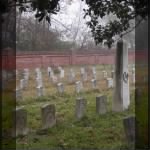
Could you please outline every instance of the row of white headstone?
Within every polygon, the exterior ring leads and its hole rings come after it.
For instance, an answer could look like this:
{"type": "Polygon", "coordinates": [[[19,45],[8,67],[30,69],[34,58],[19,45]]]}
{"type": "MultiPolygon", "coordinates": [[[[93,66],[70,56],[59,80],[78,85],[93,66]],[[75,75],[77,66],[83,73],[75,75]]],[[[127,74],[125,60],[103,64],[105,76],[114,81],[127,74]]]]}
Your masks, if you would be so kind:
{"type": "MultiPolygon", "coordinates": [[[[43,80],[39,79],[41,80],[37,79],[40,81],[37,82],[38,84],[37,88],[36,86],[37,92],[37,96],[40,97],[45,95],[43,84],[40,82],[43,80]]],[[[78,94],[82,92],[84,88],[82,81],[76,81],[75,84],[75,92],[78,94]]],[[[57,83],[57,90],[59,94],[63,94],[65,91],[65,87],[63,83],[62,82],[58,82],[60,83],[57,83]]],[[[16,96],[17,100],[22,99],[22,89],[16,89],[16,96]]],[[[91,81],[91,85],[93,90],[98,88],[97,85],[97,81],[96,79],[92,79],[91,81]]],[[[113,88],[114,86],[113,87],[113,82],[112,78],[109,78],[107,79],[108,83],[107,81],[108,88],[113,88]]]]}
{"type": "MultiPolygon", "coordinates": [[[[23,77],[20,81],[20,89],[25,89],[27,87],[29,78],[29,69],[25,69],[24,68],[23,77]]],[[[36,75],[36,83],[37,87],[43,87],[42,76],[42,74],[39,68],[37,68],[35,69],[36,75]]],[[[57,83],[57,81],[58,81],[56,76],[55,76],[53,71],[51,67],[48,67],[48,75],[50,79],[51,79],[53,83],[57,83]]],[[[75,82],[75,73],[73,69],[72,68],[70,69],[69,80],[71,82],[75,82]]],[[[82,81],[86,81],[87,79],[87,74],[85,70],[86,69],[82,67],[81,70],[81,75],[82,81]]],[[[93,77],[92,82],[95,82],[96,78],[96,68],[94,67],[92,68],[93,72],[93,77]]],[[[60,73],[60,77],[61,79],[64,78],[64,70],[60,67],[59,66],[60,73]]],[[[110,83],[109,81],[112,79],[110,78],[107,79],[107,72],[105,71],[103,71],[103,77],[108,80],[109,83],[110,83]]],[[[16,71],[16,75],[18,75],[18,71],[16,71]]],[[[114,72],[113,70],[112,72],[114,72]]]]}
{"type": "MultiPolygon", "coordinates": [[[[38,69],[36,70],[37,74],[36,80],[37,84],[36,88],[37,90],[37,96],[40,97],[45,95],[44,92],[44,88],[42,80],[42,75],[41,73],[38,69]]],[[[17,88],[16,91],[16,96],[17,100],[20,99],[22,99],[21,96],[22,98],[21,94],[22,96],[22,91],[26,86],[27,88],[28,78],[29,77],[24,77],[24,79],[21,79],[20,82],[20,88],[17,88]]],[[[78,93],[82,92],[84,87],[83,86],[83,82],[81,81],[76,81],[75,84],[75,92],[78,93]]],[[[57,90],[59,94],[63,94],[65,90],[64,84],[62,82],[58,82],[60,83],[57,83],[57,90]]],[[[113,78],[108,78],[106,79],[107,83],[107,87],[109,88],[113,88],[114,86],[114,82],[113,78]]],[[[96,89],[98,88],[97,85],[97,80],[93,78],[91,81],[92,85],[92,89],[96,89]]],[[[27,75],[29,75],[28,72],[27,75]]]]}
{"type": "MultiPolygon", "coordinates": [[[[29,71],[28,69],[24,69],[23,77],[24,78],[20,80],[20,89],[22,90],[26,88],[28,84],[29,76],[29,71]]],[[[42,74],[39,68],[37,68],[35,69],[36,75],[36,84],[37,89],[41,89],[41,87],[43,87],[42,74]]],[[[111,72],[111,78],[108,78],[107,76],[107,72],[105,71],[103,71],[103,75],[104,79],[106,79],[108,87],[109,88],[113,88],[114,86],[113,82],[114,78],[114,71],[111,72]]],[[[53,82],[57,82],[56,76],[54,75],[53,71],[49,66],[48,69],[48,74],[50,78],[53,82]]],[[[70,72],[69,78],[71,82],[75,81],[75,74],[72,68],[71,67],[70,72]]],[[[93,79],[91,79],[93,89],[96,88],[96,70],[94,69],[95,70],[94,73],[93,79]]],[[[82,70],[81,72],[81,76],[85,81],[87,76],[88,75],[84,75],[86,74],[83,68],[80,70],[82,70]]],[[[135,81],[135,72],[133,68],[132,72],[132,76],[134,83],[135,81]]],[[[61,74],[61,78],[64,77],[64,69],[61,74]]],[[[81,81],[77,81],[76,83],[78,86],[78,82],[82,82],[81,81]]],[[[60,83],[56,84],[59,85],[60,85],[60,83]]]]}
{"type": "MultiPolygon", "coordinates": [[[[23,77],[24,78],[20,80],[20,87],[21,89],[25,88],[23,86],[25,82],[27,86],[27,82],[29,78],[29,69],[24,69],[23,77]]],[[[53,83],[57,83],[58,81],[58,79],[51,67],[48,67],[47,71],[48,73],[49,78],[53,83]]],[[[36,68],[35,70],[36,74],[36,78],[37,86],[42,86],[43,82],[42,84],[42,74],[40,68],[36,68]]],[[[68,78],[70,83],[75,82],[75,79],[76,75],[73,69],[71,68],[69,72],[69,76],[68,78]]],[[[82,82],[87,81],[87,72],[86,72],[84,67],[82,67],[80,71],[81,75],[81,80],[84,81],[82,82]]],[[[109,80],[114,79],[114,70],[111,71],[111,78],[108,78],[108,74],[107,71],[103,70],[102,72],[103,74],[103,78],[109,80]]],[[[59,67],[58,68],[60,72],[59,78],[62,79],[65,77],[65,72],[63,68],[59,67]]],[[[96,68],[94,67],[92,67],[92,78],[95,79],[96,79],[96,68]]],[[[133,68],[132,71],[132,82],[135,83],[135,68],[133,68]]],[[[16,75],[18,75],[18,71],[16,71],[16,75]]],[[[112,82],[111,80],[110,82],[112,82]]]]}
{"type": "MultiPolygon", "coordinates": [[[[128,63],[128,52],[127,43],[123,42],[124,41],[120,41],[117,43],[116,58],[115,67],[115,71],[114,82],[115,80],[114,87],[115,85],[114,96],[113,105],[114,109],[118,109],[118,111],[122,110],[123,109],[127,109],[130,103],[130,99],[129,84],[129,80],[128,63]]],[[[40,90],[43,89],[42,78],[42,74],[38,67],[36,70],[37,76],[38,86],[36,87],[40,90]]],[[[82,81],[88,80],[87,79],[87,73],[86,73],[84,68],[81,68],[81,75],[82,81]]],[[[59,91],[63,92],[64,91],[64,87],[62,83],[58,83],[59,91]]],[[[64,71],[61,67],[57,68],[60,70],[60,77],[64,77],[64,71]]],[[[107,79],[108,82],[110,86],[112,85],[112,81],[111,79],[107,79]]],[[[135,82],[135,71],[133,68],[133,79],[135,82]]],[[[107,74],[104,70],[104,77],[108,76],[107,75],[107,74]]],[[[79,82],[75,82],[78,86],[82,83],[79,82]]],[[[96,80],[92,80],[93,84],[95,81],[96,80]]],[[[94,70],[94,73],[96,73],[96,70],[94,70]]],[[[78,88],[78,92],[80,89],[81,88],[78,88]]],[[[54,74],[51,76],[54,77],[54,74]]],[[[49,71],[51,70],[49,67],[49,71]]],[[[50,72],[50,76],[52,71],[50,72]]],[[[82,84],[80,87],[82,88],[82,84]]],[[[25,76],[24,79],[26,80],[25,76]]]]}
{"type": "MultiPolygon", "coordinates": [[[[88,79],[88,77],[86,69],[83,67],[80,68],[81,80],[83,81],[87,81],[88,79]]],[[[74,70],[71,68],[69,72],[69,80],[70,82],[74,82],[75,80],[76,75],[74,70]]],[[[58,67],[59,72],[60,70],[60,74],[59,78],[62,79],[65,77],[65,73],[64,69],[61,68],[63,67],[58,67]]],[[[47,72],[48,70],[48,76],[52,78],[55,76],[53,71],[51,67],[48,67],[47,72]]],[[[92,68],[92,78],[96,79],[96,73],[97,75],[96,68],[94,65],[92,68]]],[[[107,78],[108,76],[107,71],[103,70],[105,71],[102,71],[103,75],[103,78],[107,78]]],[[[115,72],[113,71],[112,71],[113,73],[115,72]]]]}

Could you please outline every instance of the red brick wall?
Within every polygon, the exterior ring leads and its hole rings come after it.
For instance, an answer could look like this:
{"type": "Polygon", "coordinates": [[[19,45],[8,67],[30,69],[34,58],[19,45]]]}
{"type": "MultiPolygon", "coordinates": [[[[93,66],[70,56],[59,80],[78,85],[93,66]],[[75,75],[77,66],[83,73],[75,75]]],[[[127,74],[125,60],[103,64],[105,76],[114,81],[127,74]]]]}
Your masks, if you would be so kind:
{"type": "Polygon", "coordinates": [[[15,50],[8,48],[3,50],[2,49],[2,53],[1,60],[2,58],[1,63],[1,68],[6,70],[10,70],[10,71],[15,69],[16,67],[16,57],[15,50]]]}
{"type": "MultiPolygon", "coordinates": [[[[20,54],[16,56],[16,65],[17,69],[26,68],[26,67],[31,68],[40,67],[55,66],[62,65],[60,66],[68,65],[72,65],[89,64],[114,64],[115,53],[113,52],[107,54],[99,53],[80,53],[82,54],[77,53],[59,54],[61,53],[53,54],[35,54],[34,56],[34,53],[30,54],[20,54]]],[[[134,60],[134,52],[130,52],[129,55],[129,62],[133,62],[134,60]]]]}
{"type": "MultiPolygon", "coordinates": [[[[62,65],[60,66],[66,65],[95,64],[114,64],[115,54],[115,50],[111,50],[89,51],[79,51],[75,53],[73,52],[65,52],[67,51],[61,52],[37,52],[39,51],[31,52],[17,52],[17,54],[16,55],[15,50],[9,49],[9,48],[2,51],[2,55],[1,59],[2,65],[1,63],[1,68],[7,70],[11,70],[17,68],[17,69],[30,68],[40,67],[55,66],[62,65]]],[[[129,63],[131,63],[135,61],[135,56],[137,62],[147,61],[144,59],[148,59],[148,50],[141,50],[137,51],[136,49],[136,55],[134,51],[129,51],[129,63]]]]}
{"type": "MultiPolygon", "coordinates": [[[[40,67],[55,66],[62,65],[60,66],[67,65],[73,65],[92,64],[114,64],[115,55],[115,51],[89,51],[83,52],[79,51],[75,53],[73,52],[50,52],[26,52],[17,52],[17,54],[12,55],[12,54],[9,49],[9,51],[5,51],[5,52],[2,56],[2,68],[6,69],[15,68],[14,65],[15,63],[17,69],[30,68],[40,67]]],[[[129,63],[135,62],[134,61],[135,54],[134,51],[130,51],[129,54],[129,63]]],[[[136,55],[136,58],[142,59],[144,58],[144,54],[140,53],[136,55]]]]}

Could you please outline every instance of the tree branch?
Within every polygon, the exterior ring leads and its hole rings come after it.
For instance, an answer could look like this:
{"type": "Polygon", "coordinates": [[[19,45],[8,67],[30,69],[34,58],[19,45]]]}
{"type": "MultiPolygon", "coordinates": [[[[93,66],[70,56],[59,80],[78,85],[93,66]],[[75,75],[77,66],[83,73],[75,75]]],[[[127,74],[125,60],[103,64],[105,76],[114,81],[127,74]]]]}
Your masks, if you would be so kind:
{"type": "Polygon", "coordinates": [[[144,19],[143,18],[139,20],[134,27],[133,27],[129,30],[122,34],[121,33],[119,38],[114,41],[117,41],[121,39],[121,37],[122,37],[133,31],[134,29],[140,25],[140,24],[144,19]]]}

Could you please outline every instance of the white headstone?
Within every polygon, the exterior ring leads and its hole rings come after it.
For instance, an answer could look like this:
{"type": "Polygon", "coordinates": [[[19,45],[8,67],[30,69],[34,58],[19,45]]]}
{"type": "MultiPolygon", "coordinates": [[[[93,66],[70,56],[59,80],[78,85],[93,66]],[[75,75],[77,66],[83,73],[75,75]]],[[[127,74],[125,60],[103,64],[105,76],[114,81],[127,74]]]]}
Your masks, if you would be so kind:
{"type": "Polygon", "coordinates": [[[58,83],[57,86],[58,91],[60,94],[64,93],[64,87],[63,83],[58,83]]]}
{"type": "Polygon", "coordinates": [[[81,74],[81,77],[82,81],[87,81],[87,74],[84,67],[83,66],[80,70],[81,74]]]}
{"type": "Polygon", "coordinates": [[[18,88],[16,88],[15,93],[16,97],[16,101],[18,101],[22,100],[23,96],[22,98],[22,90],[18,88]]]}
{"type": "Polygon", "coordinates": [[[24,69],[24,74],[27,75],[25,74],[29,75],[29,69],[27,68],[24,69]]]}
{"type": "Polygon", "coordinates": [[[51,67],[49,67],[47,68],[48,76],[51,77],[51,71],[52,71],[51,67]]]}
{"type": "Polygon", "coordinates": [[[38,72],[37,75],[38,78],[42,78],[42,73],[40,72],[38,72]]]}
{"type": "Polygon", "coordinates": [[[42,74],[40,69],[38,68],[35,69],[36,74],[36,78],[42,78],[42,74]]]}
{"type": "Polygon", "coordinates": [[[85,72],[85,68],[83,67],[80,68],[81,74],[84,74],[85,72]]]}
{"type": "Polygon", "coordinates": [[[109,88],[113,88],[114,87],[113,78],[107,78],[107,87],[109,88]]]}
{"type": "Polygon", "coordinates": [[[39,97],[44,96],[44,88],[41,86],[36,87],[37,89],[37,96],[39,97]]]}
{"type": "Polygon", "coordinates": [[[36,78],[36,82],[37,88],[39,86],[43,86],[43,83],[41,78],[36,78]]]}
{"type": "Polygon", "coordinates": [[[128,67],[128,54],[127,43],[126,43],[121,40],[117,43],[116,59],[115,74],[115,86],[114,97],[113,101],[112,106],[113,111],[122,111],[126,109],[128,109],[130,102],[129,84],[128,67]]]}
{"type": "Polygon", "coordinates": [[[83,88],[83,85],[81,81],[77,81],[75,84],[75,87],[76,93],[80,93],[83,88]]]}
{"type": "Polygon", "coordinates": [[[104,71],[102,71],[103,75],[103,78],[106,79],[107,77],[107,73],[104,69],[104,71]]]}
{"type": "Polygon", "coordinates": [[[132,68],[132,74],[135,74],[135,68],[132,68]]]}
{"type": "Polygon", "coordinates": [[[96,67],[94,65],[92,68],[92,74],[94,79],[96,79],[96,67]]]}
{"type": "Polygon", "coordinates": [[[69,82],[74,82],[75,80],[75,73],[73,69],[71,67],[69,74],[69,82]]]}
{"type": "Polygon", "coordinates": [[[97,85],[97,83],[96,79],[92,79],[91,81],[92,85],[92,88],[95,89],[96,89],[97,85]]]}
{"type": "Polygon", "coordinates": [[[25,79],[21,79],[20,82],[20,88],[22,91],[25,87],[25,79]]]}
{"type": "Polygon", "coordinates": [[[23,76],[24,82],[24,86],[26,89],[28,85],[29,75],[29,69],[27,68],[26,67],[23,71],[23,76]]]}
{"type": "Polygon", "coordinates": [[[60,71],[60,77],[61,79],[65,77],[65,72],[62,68],[60,71]]]}

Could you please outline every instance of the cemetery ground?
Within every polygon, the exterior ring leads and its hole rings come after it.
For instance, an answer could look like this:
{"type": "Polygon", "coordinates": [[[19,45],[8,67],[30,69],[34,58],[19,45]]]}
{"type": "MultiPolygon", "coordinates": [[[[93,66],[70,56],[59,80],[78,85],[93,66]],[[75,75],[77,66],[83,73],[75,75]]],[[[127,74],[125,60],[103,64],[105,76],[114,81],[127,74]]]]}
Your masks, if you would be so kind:
{"type": "Polygon", "coordinates": [[[56,148],[60,147],[67,148],[109,148],[107,149],[114,148],[126,147],[125,137],[122,120],[125,117],[134,114],[134,105],[133,98],[134,100],[134,95],[131,96],[132,100],[130,108],[126,111],[121,113],[115,113],[111,112],[111,90],[102,93],[107,95],[108,103],[108,112],[103,115],[97,115],[95,109],[95,97],[99,94],[98,90],[89,92],[85,92],[82,96],[87,99],[87,109],[86,116],[79,121],[76,120],[75,115],[75,101],[76,97],[75,95],[65,94],[62,96],[57,95],[53,95],[41,98],[42,99],[37,99],[36,104],[32,101],[29,103],[24,103],[25,108],[28,114],[28,127],[32,130],[31,133],[24,137],[18,137],[17,142],[18,149],[21,148],[56,148]],[[40,107],[46,103],[51,103],[56,105],[56,114],[57,122],[56,126],[51,128],[46,131],[40,132],[41,122],[40,107]]]}
{"type": "MultiPolygon", "coordinates": [[[[64,67],[65,73],[65,78],[58,80],[63,83],[65,87],[65,91],[62,95],[57,92],[57,86],[50,81],[47,74],[47,69],[42,69],[42,75],[44,87],[44,96],[40,97],[37,97],[36,85],[35,80],[35,70],[30,70],[30,75],[28,87],[27,89],[23,90],[23,99],[18,101],[17,102],[17,106],[24,106],[27,111],[27,116],[29,132],[27,136],[19,136],[16,141],[18,149],[23,148],[99,148],[117,149],[120,148],[128,148],[126,141],[125,136],[123,125],[123,118],[132,115],[134,115],[135,111],[134,96],[134,87],[132,83],[130,83],[130,99],[131,103],[128,110],[121,112],[112,112],[113,88],[107,88],[106,80],[102,76],[102,70],[107,70],[109,78],[113,67],[110,65],[96,65],[97,75],[97,89],[92,89],[91,84],[91,80],[92,78],[89,72],[88,79],[89,80],[82,84],[84,88],[82,92],[77,94],[75,91],[75,83],[68,83],[68,78],[67,73],[70,67],[64,67]],[[41,106],[46,104],[55,104],[56,110],[56,125],[52,127],[47,130],[41,130],[41,106]],[[87,101],[86,114],[81,120],[77,120],[75,116],[75,106],[77,97],[84,97],[87,101]],[[107,96],[107,113],[99,116],[96,112],[96,96],[103,95],[107,96]]],[[[73,66],[76,73],[76,81],[80,79],[80,66],[73,66]]],[[[90,67],[88,64],[87,69],[90,73],[90,67]]],[[[20,84],[18,82],[19,76],[16,85],[20,84]]],[[[56,75],[58,70],[55,70],[56,75]]]]}

